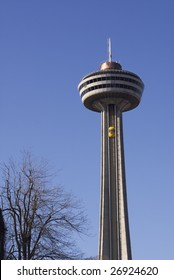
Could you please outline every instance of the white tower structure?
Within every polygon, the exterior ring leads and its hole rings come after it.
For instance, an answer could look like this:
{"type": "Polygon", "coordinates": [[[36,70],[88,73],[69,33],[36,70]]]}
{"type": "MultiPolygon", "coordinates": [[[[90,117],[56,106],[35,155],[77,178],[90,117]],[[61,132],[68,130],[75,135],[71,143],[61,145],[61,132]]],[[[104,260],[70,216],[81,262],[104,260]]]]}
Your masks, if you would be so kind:
{"type": "Polygon", "coordinates": [[[132,259],[128,217],[128,213],[126,187],[125,164],[124,157],[123,134],[122,113],[133,109],[139,105],[144,87],[143,83],[139,76],[129,71],[123,70],[120,63],[112,61],[111,42],[109,38],[108,43],[109,57],[108,61],[101,64],[100,70],[89,74],[83,78],[78,87],[82,101],[85,107],[96,112],[101,112],[102,131],[101,132],[102,143],[101,166],[101,184],[100,207],[100,221],[99,244],[99,259],[104,260],[125,260],[132,259]]]}

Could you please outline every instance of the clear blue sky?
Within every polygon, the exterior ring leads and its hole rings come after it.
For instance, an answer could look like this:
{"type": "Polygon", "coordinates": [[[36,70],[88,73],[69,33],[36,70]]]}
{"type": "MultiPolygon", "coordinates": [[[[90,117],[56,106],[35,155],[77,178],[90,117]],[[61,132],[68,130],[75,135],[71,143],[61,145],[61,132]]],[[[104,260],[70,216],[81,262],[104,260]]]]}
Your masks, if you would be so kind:
{"type": "Polygon", "coordinates": [[[61,169],[56,180],[83,201],[89,218],[90,224],[91,237],[83,237],[77,242],[87,256],[97,256],[99,217],[100,159],[100,114],[90,111],[83,107],[77,89],[78,84],[84,75],[99,69],[100,63],[107,60],[107,38],[112,37],[113,59],[120,61],[123,68],[137,73],[145,83],[145,88],[141,104],[137,109],[124,114],[125,151],[129,213],[133,259],[174,259],[174,126],[174,0],[155,0],[151,1],[129,0],[109,0],[105,1],[99,0],[1,0],[0,7],[0,141],[0,162],[8,161],[9,157],[19,158],[22,149],[30,150],[35,156],[46,158],[54,168],[61,169]]]}

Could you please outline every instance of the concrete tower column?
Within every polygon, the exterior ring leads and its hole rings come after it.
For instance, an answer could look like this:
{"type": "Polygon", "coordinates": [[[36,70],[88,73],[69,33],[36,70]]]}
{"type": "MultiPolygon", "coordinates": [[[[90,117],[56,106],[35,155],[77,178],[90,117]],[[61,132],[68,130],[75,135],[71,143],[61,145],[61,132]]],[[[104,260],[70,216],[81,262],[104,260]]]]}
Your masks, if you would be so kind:
{"type": "Polygon", "coordinates": [[[101,186],[100,219],[99,255],[99,259],[131,259],[131,253],[129,229],[128,221],[126,187],[125,173],[124,156],[123,139],[122,118],[122,114],[118,106],[114,104],[107,104],[102,111],[102,140],[101,163],[101,186]],[[108,136],[109,130],[108,132],[109,127],[115,128],[115,134],[111,137],[108,136]]]}

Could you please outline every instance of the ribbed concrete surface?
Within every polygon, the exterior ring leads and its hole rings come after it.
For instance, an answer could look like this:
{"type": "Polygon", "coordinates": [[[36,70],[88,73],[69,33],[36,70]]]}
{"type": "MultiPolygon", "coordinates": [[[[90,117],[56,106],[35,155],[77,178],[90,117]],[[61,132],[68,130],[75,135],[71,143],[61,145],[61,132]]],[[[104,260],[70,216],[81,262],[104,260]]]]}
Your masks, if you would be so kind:
{"type": "Polygon", "coordinates": [[[124,260],[131,259],[131,252],[127,205],[125,170],[124,157],[123,137],[122,118],[122,114],[118,106],[114,105],[106,105],[102,113],[102,144],[101,167],[101,192],[100,227],[99,250],[99,259],[114,260],[124,260]],[[115,138],[108,138],[108,129],[111,125],[115,127],[115,138]]]}

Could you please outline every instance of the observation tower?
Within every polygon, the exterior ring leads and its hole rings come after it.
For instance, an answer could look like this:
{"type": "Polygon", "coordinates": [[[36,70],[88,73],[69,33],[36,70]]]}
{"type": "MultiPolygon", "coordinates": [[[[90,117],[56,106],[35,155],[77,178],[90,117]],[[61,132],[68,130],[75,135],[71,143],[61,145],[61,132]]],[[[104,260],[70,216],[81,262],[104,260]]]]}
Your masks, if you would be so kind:
{"type": "Polygon", "coordinates": [[[108,43],[109,60],[101,64],[100,70],[86,75],[78,85],[78,89],[83,103],[86,108],[96,112],[101,112],[101,122],[102,126],[101,133],[101,143],[102,147],[101,152],[101,183],[100,206],[100,220],[99,243],[99,260],[127,260],[132,259],[131,250],[128,215],[125,169],[124,152],[123,136],[122,113],[134,109],[139,105],[144,87],[143,83],[139,76],[127,70],[123,70],[120,63],[112,61],[111,42],[109,38],[108,43]]]}

